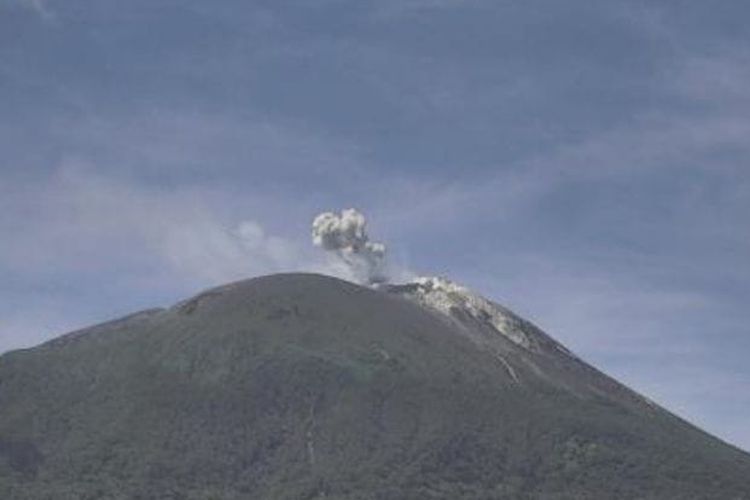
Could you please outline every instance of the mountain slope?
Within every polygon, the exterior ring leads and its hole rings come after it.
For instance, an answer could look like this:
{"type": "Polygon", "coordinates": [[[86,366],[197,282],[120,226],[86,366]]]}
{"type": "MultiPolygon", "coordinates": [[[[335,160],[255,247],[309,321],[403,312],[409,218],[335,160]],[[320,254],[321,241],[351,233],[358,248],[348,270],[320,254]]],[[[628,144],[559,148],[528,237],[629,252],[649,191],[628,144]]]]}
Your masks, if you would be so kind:
{"type": "Polygon", "coordinates": [[[319,275],[288,274],[259,278],[216,288],[166,310],[149,311],[61,337],[34,349],[13,352],[0,356],[0,498],[20,499],[422,499],[750,499],[750,457],[678,419],[580,361],[538,329],[496,305],[445,282],[427,281],[373,290],[319,275]]]}

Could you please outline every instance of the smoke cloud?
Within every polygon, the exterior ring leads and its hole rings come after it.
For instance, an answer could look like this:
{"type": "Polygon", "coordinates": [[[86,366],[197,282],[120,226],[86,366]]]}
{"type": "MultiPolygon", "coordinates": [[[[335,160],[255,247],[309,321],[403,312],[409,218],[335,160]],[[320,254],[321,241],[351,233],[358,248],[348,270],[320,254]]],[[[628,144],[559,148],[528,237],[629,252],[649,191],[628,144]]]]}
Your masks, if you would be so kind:
{"type": "Polygon", "coordinates": [[[386,248],[384,244],[370,241],[366,228],[366,218],[355,209],[345,209],[339,214],[332,212],[324,212],[315,217],[312,224],[312,238],[314,245],[318,246],[331,253],[346,264],[354,279],[361,283],[372,285],[387,281],[387,274],[385,270],[385,264],[386,248]]]}

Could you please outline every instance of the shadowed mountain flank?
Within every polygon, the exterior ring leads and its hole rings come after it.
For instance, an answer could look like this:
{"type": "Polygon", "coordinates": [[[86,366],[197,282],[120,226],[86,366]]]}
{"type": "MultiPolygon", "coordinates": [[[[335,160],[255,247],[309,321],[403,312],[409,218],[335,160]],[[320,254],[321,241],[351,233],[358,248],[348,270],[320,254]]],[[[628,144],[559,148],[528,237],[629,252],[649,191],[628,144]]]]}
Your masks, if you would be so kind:
{"type": "Polygon", "coordinates": [[[309,274],[282,274],[242,281],[208,291],[168,309],[155,309],[69,334],[35,348],[11,352],[0,357],[0,498],[24,500],[143,499],[207,500],[272,499],[656,499],[750,499],[750,457],[676,417],[584,363],[536,327],[499,306],[462,289],[431,280],[373,290],[329,277],[309,274]]]}

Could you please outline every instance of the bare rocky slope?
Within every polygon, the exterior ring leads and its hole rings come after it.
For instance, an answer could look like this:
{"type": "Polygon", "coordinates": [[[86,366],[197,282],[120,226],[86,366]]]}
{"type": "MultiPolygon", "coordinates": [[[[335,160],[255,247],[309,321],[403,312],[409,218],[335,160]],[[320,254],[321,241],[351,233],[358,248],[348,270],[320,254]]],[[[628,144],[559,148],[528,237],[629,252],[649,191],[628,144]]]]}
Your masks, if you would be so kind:
{"type": "Polygon", "coordinates": [[[667,499],[750,500],[750,456],[695,428],[584,363],[543,332],[507,310],[451,282],[432,278],[373,290],[325,276],[286,273],[240,282],[202,293],[171,308],[147,311],[57,338],[36,348],[11,352],[0,357],[0,498],[13,500],[158,499],[190,500],[287,499],[667,499]]]}

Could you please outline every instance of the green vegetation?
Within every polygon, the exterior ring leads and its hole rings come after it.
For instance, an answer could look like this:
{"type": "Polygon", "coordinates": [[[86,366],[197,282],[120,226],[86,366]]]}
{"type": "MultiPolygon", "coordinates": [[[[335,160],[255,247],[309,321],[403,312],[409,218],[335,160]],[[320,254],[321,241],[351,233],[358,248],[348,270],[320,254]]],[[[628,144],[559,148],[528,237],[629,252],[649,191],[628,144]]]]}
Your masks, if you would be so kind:
{"type": "Polygon", "coordinates": [[[527,353],[514,344],[499,345],[521,380],[515,383],[495,354],[458,335],[449,323],[398,296],[314,275],[277,275],[235,284],[206,293],[168,310],[149,312],[59,338],[36,348],[0,356],[0,498],[18,500],[126,500],[355,499],[359,500],[436,499],[624,499],[726,500],[750,499],[750,457],[646,402],[596,371],[566,357],[527,353]]]}

